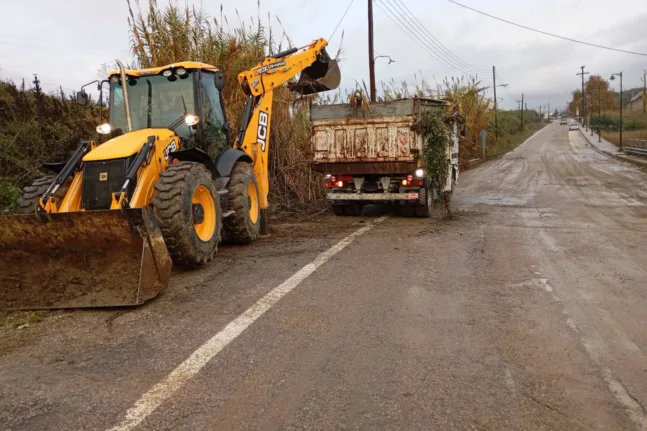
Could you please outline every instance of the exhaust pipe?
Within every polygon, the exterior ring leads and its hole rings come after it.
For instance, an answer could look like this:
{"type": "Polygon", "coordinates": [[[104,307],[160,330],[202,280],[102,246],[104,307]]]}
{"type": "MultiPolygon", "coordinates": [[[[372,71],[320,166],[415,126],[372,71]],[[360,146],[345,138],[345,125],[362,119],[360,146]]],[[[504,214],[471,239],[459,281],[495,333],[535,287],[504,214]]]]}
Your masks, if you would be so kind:
{"type": "Polygon", "coordinates": [[[120,74],[120,78],[122,86],[124,97],[124,104],[126,112],[126,116],[128,132],[132,132],[131,110],[130,109],[128,93],[126,76],[125,72],[125,68],[123,64],[120,60],[115,60],[119,68],[120,74]]]}

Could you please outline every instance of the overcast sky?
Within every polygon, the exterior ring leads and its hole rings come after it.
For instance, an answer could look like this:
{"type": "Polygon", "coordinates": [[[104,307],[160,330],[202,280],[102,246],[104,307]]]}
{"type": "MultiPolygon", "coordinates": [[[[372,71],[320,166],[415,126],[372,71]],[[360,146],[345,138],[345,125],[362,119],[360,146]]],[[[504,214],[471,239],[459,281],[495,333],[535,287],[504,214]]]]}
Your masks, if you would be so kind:
{"type": "MultiPolygon", "coordinates": [[[[386,59],[377,59],[376,71],[377,80],[413,81],[415,72],[433,83],[447,76],[457,76],[461,73],[436,59],[393,23],[383,10],[395,10],[395,5],[405,5],[434,37],[450,51],[471,66],[489,71],[479,77],[484,86],[492,83],[491,68],[495,64],[500,75],[499,82],[510,85],[497,93],[502,108],[513,108],[523,92],[530,109],[550,103],[551,107],[562,106],[570,99],[570,92],[579,86],[578,68],[585,64],[589,72],[608,78],[611,73],[624,71],[624,88],[642,86],[641,77],[647,66],[647,57],[618,53],[567,42],[511,26],[464,9],[445,0],[375,0],[375,50],[396,60],[391,66],[386,59]]],[[[37,72],[44,88],[49,91],[61,86],[68,92],[96,78],[100,66],[115,59],[130,60],[126,0],[68,0],[54,3],[48,0],[24,0],[4,4],[0,32],[0,77],[18,82],[24,77],[29,84],[37,72]]],[[[467,5],[515,22],[572,38],[632,51],[647,52],[647,2],[643,0],[546,0],[538,2],[507,0],[458,0],[467,5]]],[[[318,37],[329,38],[350,0],[305,1],[261,0],[261,16],[267,22],[268,11],[272,17],[271,25],[278,31],[277,15],[295,44],[304,44],[318,37]]],[[[347,16],[330,42],[332,55],[337,49],[344,30],[344,61],[341,66],[344,87],[354,87],[356,81],[368,80],[367,27],[367,0],[355,0],[347,16]]],[[[235,10],[245,19],[258,14],[256,0],[205,0],[201,3],[211,15],[218,16],[221,3],[232,25],[237,22],[235,10]]],[[[418,36],[422,30],[409,23],[418,36]]],[[[619,84],[616,80],[612,85],[619,90],[619,84]]],[[[147,6],[147,0],[141,0],[142,7],[147,6]]],[[[157,0],[161,6],[169,0],[157,0]]],[[[200,1],[188,3],[200,5],[200,1]]]]}

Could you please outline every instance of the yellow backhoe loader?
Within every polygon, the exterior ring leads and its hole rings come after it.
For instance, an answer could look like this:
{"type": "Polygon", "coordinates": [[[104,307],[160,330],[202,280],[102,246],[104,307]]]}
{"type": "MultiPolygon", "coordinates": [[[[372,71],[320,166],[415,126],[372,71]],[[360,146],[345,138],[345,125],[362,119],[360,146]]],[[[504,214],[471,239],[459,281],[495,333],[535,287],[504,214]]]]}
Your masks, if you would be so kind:
{"type": "MultiPolygon", "coordinates": [[[[44,165],[53,175],[41,178],[25,189],[19,201],[20,215],[0,217],[0,310],[125,306],[140,304],[154,297],[167,286],[173,263],[185,267],[199,266],[211,260],[216,253],[222,231],[234,242],[249,243],[267,229],[265,212],[268,206],[268,158],[274,89],[287,83],[292,91],[309,94],[337,88],[340,82],[339,67],[326,53],[326,40],[320,39],[308,45],[264,58],[260,64],[238,75],[238,82],[246,97],[238,137],[230,137],[221,92],[225,84],[225,74],[214,66],[195,62],[184,62],[150,69],[126,70],[122,64],[97,86],[110,85],[109,122],[98,126],[96,131],[108,139],[102,143],[82,142],[67,163],[44,165]]],[[[84,89],[77,96],[79,103],[89,103],[84,89]]]]}

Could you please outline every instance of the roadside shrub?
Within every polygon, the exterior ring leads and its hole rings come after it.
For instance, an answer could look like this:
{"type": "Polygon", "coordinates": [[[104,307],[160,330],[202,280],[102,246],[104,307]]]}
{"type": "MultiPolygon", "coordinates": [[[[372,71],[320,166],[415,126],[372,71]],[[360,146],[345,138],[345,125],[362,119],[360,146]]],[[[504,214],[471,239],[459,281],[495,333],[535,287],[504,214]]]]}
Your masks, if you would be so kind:
{"type": "Polygon", "coordinates": [[[21,196],[21,189],[18,187],[4,180],[0,180],[0,215],[10,214],[14,212],[16,208],[17,199],[21,196]]]}
{"type": "Polygon", "coordinates": [[[43,175],[41,167],[44,162],[64,161],[77,146],[79,141],[93,136],[98,114],[94,106],[80,106],[73,101],[74,95],[69,96],[61,91],[57,94],[43,94],[39,88],[27,89],[24,83],[19,87],[12,82],[0,82],[0,184],[4,184],[3,189],[3,197],[0,204],[0,212],[11,210],[14,203],[10,201],[17,190],[30,183],[36,178],[43,175]]]}

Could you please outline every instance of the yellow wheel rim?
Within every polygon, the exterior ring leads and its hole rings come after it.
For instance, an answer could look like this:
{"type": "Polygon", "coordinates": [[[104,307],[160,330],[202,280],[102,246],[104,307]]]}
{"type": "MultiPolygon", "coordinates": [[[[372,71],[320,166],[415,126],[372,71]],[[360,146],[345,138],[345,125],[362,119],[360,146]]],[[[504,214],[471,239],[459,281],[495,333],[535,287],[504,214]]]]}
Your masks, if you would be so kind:
{"type": "Polygon", "coordinates": [[[216,228],[216,207],[214,199],[209,189],[203,185],[199,185],[194,191],[192,198],[192,208],[194,229],[199,239],[206,242],[212,239],[216,228]]]}
{"type": "Polygon", "coordinates": [[[259,217],[259,210],[258,193],[255,185],[252,180],[249,183],[247,193],[248,191],[249,209],[249,213],[251,221],[255,224],[259,217]]]}

